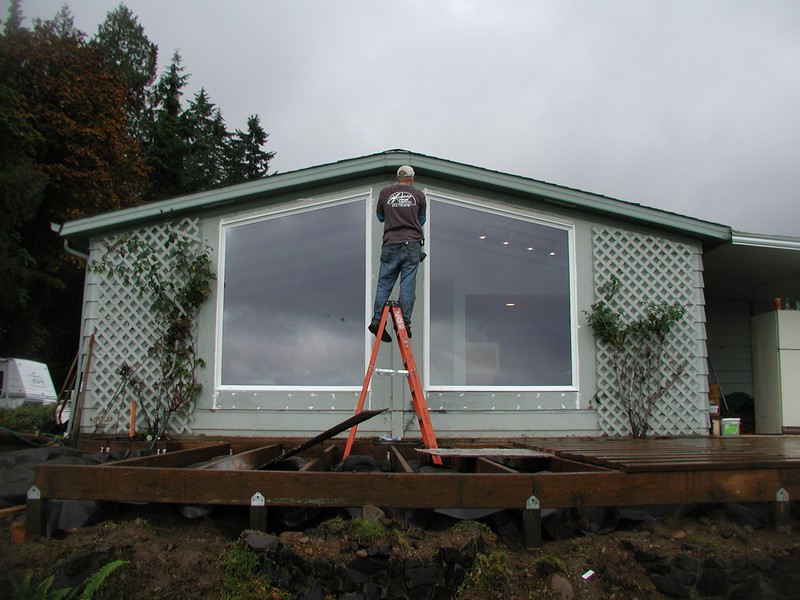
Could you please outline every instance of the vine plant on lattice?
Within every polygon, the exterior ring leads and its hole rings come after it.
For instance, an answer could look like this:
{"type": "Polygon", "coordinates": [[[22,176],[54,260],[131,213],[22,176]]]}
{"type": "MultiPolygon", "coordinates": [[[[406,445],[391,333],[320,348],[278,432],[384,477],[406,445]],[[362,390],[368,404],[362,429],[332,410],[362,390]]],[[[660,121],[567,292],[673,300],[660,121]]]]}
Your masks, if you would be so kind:
{"type": "Polygon", "coordinates": [[[617,399],[626,412],[632,436],[636,438],[645,438],[650,428],[650,421],[655,405],[675,383],[684,371],[688,360],[668,361],[665,355],[666,339],[674,325],[684,318],[686,308],[677,302],[671,303],[664,301],[648,304],[639,319],[626,318],[613,300],[620,290],[621,282],[615,275],[597,290],[600,300],[591,305],[591,311],[585,311],[588,323],[598,340],[611,348],[610,359],[614,372],[617,399]]]}
{"type": "MultiPolygon", "coordinates": [[[[158,244],[136,235],[123,236],[114,242],[105,244],[105,252],[100,260],[92,263],[90,269],[133,289],[138,297],[147,299],[153,320],[154,337],[147,351],[149,357],[154,358],[159,367],[159,377],[154,391],[155,407],[152,416],[146,414],[147,433],[156,440],[162,435],[173,415],[189,415],[202,388],[197,379],[197,369],[205,364],[197,354],[196,327],[201,307],[211,293],[211,282],[216,278],[212,271],[208,247],[198,250],[170,223],[164,242],[158,244]]],[[[125,361],[117,372],[122,378],[122,387],[129,387],[137,396],[142,394],[141,382],[136,376],[136,370],[125,361]]]]}

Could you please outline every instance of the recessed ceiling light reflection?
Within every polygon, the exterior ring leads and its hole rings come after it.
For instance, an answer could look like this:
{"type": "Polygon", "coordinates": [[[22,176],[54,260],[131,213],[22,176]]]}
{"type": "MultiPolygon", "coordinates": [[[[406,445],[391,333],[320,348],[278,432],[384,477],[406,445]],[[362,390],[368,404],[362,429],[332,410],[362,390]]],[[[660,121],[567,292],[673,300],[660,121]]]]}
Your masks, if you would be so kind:
{"type": "Polygon", "coordinates": [[[512,302],[508,302],[504,305],[507,307],[512,307],[516,306],[516,303],[512,302]]]}
{"type": "Polygon", "coordinates": [[[481,240],[485,240],[487,236],[485,235],[480,235],[479,238],[481,240]]]}

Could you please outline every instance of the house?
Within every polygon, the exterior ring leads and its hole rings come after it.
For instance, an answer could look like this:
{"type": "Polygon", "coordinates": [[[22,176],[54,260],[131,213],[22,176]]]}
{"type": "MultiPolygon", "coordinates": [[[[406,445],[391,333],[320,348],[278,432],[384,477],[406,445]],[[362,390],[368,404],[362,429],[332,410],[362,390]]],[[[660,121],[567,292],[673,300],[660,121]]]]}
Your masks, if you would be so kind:
{"type": "MultiPolygon", "coordinates": [[[[349,417],[355,408],[374,338],[365,330],[371,311],[382,230],[373,213],[378,193],[402,164],[412,164],[429,201],[426,253],[418,279],[412,343],[437,437],[482,438],[564,435],[628,435],[627,416],[606,392],[613,387],[614,376],[607,352],[598,345],[585,319],[600,286],[616,275],[622,283],[621,306],[634,317],[651,301],[677,302],[689,309],[669,340],[669,353],[687,360],[685,371],[652,415],[652,433],[662,435],[708,434],[709,423],[708,388],[713,380],[729,390],[753,394],[749,323],[752,314],[772,310],[775,296],[799,298],[800,240],[740,234],[722,225],[573,189],[402,150],[394,150],[275,175],[263,179],[65,223],[57,228],[69,248],[95,262],[121,235],[130,234],[164,248],[169,222],[199,250],[207,247],[218,280],[200,315],[197,336],[203,388],[191,415],[175,416],[169,426],[177,434],[218,436],[309,437],[349,417]]],[[[87,269],[83,322],[84,339],[95,333],[82,410],[81,430],[111,433],[127,431],[129,397],[119,393],[121,364],[134,365],[146,388],[155,389],[158,367],[146,358],[153,337],[147,302],[119,283],[87,269]]],[[[389,409],[359,427],[359,436],[420,437],[405,378],[374,377],[366,407],[389,409]]],[[[393,344],[382,345],[378,367],[401,368],[399,352],[393,344]]],[[[154,410],[144,393],[138,422],[154,410]]]]}

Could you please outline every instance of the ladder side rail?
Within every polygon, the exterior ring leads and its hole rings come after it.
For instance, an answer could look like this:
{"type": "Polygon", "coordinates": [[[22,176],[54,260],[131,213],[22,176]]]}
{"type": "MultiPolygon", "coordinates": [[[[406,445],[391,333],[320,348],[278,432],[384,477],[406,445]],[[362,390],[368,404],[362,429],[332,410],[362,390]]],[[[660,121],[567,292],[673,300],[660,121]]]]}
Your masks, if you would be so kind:
{"type": "MultiPolygon", "coordinates": [[[[412,350],[410,341],[408,337],[402,312],[399,306],[395,305],[391,309],[401,356],[405,367],[408,371],[408,381],[414,407],[418,420],[423,441],[426,447],[434,449],[438,447],[424,394],[412,350]]],[[[434,455],[431,460],[438,465],[444,464],[440,456],[434,455]]]]}
{"type": "MultiPolygon", "coordinates": [[[[379,328],[375,337],[375,341],[370,360],[365,376],[356,409],[354,414],[360,414],[363,410],[364,404],[376,361],[381,342],[381,338],[386,325],[389,307],[387,304],[383,310],[379,328]]],[[[349,455],[352,449],[355,439],[358,424],[354,424],[351,429],[342,456],[342,460],[346,459],[349,455]]]]}

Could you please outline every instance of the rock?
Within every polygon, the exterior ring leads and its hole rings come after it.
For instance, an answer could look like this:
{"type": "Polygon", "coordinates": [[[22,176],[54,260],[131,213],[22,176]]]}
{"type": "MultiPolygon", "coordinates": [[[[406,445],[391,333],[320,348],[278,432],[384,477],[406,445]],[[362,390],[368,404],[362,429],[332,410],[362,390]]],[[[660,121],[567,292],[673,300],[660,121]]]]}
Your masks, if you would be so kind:
{"type": "Polygon", "coordinates": [[[747,579],[745,582],[733,588],[728,596],[729,600],[761,600],[763,597],[763,590],[762,590],[759,578],[756,576],[747,579]]]}
{"type": "Polygon", "coordinates": [[[253,550],[257,552],[274,552],[278,547],[280,543],[277,536],[250,530],[247,530],[242,537],[243,541],[253,550]]]}
{"type": "Polygon", "coordinates": [[[435,584],[439,578],[440,571],[437,567],[431,566],[408,569],[406,570],[405,577],[406,585],[410,591],[423,586],[431,586],[435,584]]]}
{"type": "Polygon", "coordinates": [[[717,596],[726,594],[728,590],[728,580],[726,572],[721,569],[717,569],[705,568],[702,572],[697,582],[696,587],[699,594],[704,597],[711,596],[717,596]]]}
{"type": "Polygon", "coordinates": [[[568,579],[557,573],[553,573],[548,580],[548,589],[555,595],[563,600],[573,600],[575,596],[574,588],[568,579]]]}
{"type": "Polygon", "coordinates": [[[677,541],[685,539],[687,537],[687,533],[684,531],[678,531],[673,534],[672,539],[677,541]]]}
{"type": "Polygon", "coordinates": [[[363,519],[368,520],[381,521],[386,519],[386,515],[384,511],[378,507],[372,505],[368,505],[363,508],[362,515],[363,513],[363,519]]]}
{"type": "Polygon", "coordinates": [[[720,536],[725,539],[728,539],[734,536],[735,532],[735,528],[731,525],[727,524],[720,525],[719,532],[720,536]]]}

